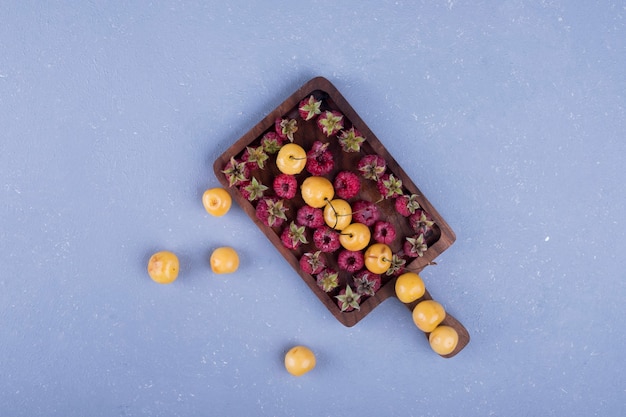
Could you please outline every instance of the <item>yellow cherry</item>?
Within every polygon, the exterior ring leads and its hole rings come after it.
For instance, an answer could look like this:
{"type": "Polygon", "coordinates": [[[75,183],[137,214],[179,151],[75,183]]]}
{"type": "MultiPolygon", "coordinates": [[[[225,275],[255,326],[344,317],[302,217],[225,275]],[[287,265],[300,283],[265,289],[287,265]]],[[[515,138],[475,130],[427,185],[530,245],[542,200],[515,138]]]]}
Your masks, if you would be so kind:
{"type": "Polygon", "coordinates": [[[308,348],[304,346],[295,346],[286,353],[284,361],[286,370],[291,374],[295,376],[300,376],[312,370],[316,364],[316,358],[314,353],[308,348]]]}
{"type": "Polygon", "coordinates": [[[440,355],[448,355],[454,351],[458,343],[458,334],[455,329],[449,326],[442,325],[435,328],[429,335],[429,344],[434,351],[440,355]]]}
{"type": "Polygon", "coordinates": [[[393,255],[391,249],[388,245],[381,243],[376,243],[367,248],[364,255],[364,262],[367,269],[371,272],[377,274],[385,273],[391,267],[391,260],[393,255]]]}
{"type": "Polygon", "coordinates": [[[214,188],[208,189],[203,193],[202,199],[203,205],[207,212],[213,216],[220,217],[224,215],[228,212],[231,207],[232,203],[232,199],[229,193],[225,189],[221,188],[214,188]]]}
{"type": "Polygon", "coordinates": [[[445,310],[441,304],[433,300],[424,300],[417,304],[413,310],[412,317],[415,324],[419,329],[426,333],[432,332],[443,320],[446,315],[445,310]]]}
{"type": "Polygon", "coordinates": [[[239,258],[237,252],[233,248],[229,247],[219,247],[213,251],[210,257],[210,264],[213,272],[217,274],[223,274],[235,272],[238,268],[239,264],[239,258]]]}
{"type": "Polygon", "coordinates": [[[352,251],[359,251],[367,247],[371,238],[371,231],[365,224],[359,223],[352,223],[343,229],[339,238],[341,245],[346,249],[352,251]]]}
{"type": "Polygon", "coordinates": [[[324,208],[323,215],[326,224],[330,227],[337,230],[342,230],[350,224],[352,220],[352,209],[349,203],[342,199],[334,199],[329,201],[324,208]]]}
{"type": "Polygon", "coordinates": [[[417,273],[411,272],[407,272],[400,275],[397,279],[395,285],[395,290],[397,298],[404,303],[410,303],[422,297],[425,292],[425,286],[423,281],[417,273]]]}
{"type": "Polygon", "coordinates": [[[327,178],[318,176],[308,176],[303,182],[301,186],[301,195],[305,203],[310,206],[316,208],[321,208],[325,206],[329,200],[330,202],[334,195],[334,188],[331,182],[327,178]]]}
{"type": "Polygon", "coordinates": [[[301,146],[294,143],[288,143],[281,147],[276,158],[276,164],[278,169],[283,173],[291,175],[299,174],[305,167],[307,158],[306,151],[301,146]]]}
{"type": "Polygon", "coordinates": [[[147,268],[149,276],[156,282],[162,284],[168,284],[173,282],[177,278],[179,270],[179,261],[177,256],[173,253],[169,251],[161,251],[152,255],[149,260],[147,268]]]}

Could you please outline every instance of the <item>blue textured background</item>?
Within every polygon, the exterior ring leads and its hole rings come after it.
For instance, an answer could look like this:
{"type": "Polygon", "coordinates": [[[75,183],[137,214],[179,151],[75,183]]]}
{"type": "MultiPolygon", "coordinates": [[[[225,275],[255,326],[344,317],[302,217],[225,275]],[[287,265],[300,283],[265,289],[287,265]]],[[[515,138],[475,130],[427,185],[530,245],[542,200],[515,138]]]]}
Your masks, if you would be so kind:
{"type": "Polygon", "coordinates": [[[502,416],[614,416],[626,414],[625,347],[626,253],[624,169],[626,118],[626,4],[622,1],[369,1],[247,2],[47,2],[7,0],[0,5],[0,408],[1,416],[201,416],[210,415],[307,416],[437,416],[441,415],[502,416]],[[472,341],[457,357],[446,361],[433,354],[403,305],[391,299],[353,328],[345,328],[332,317],[238,206],[220,220],[207,215],[200,202],[203,189],[218,185],[211,168],[213,160],[304,82],[318,74],[332,81],[453,228],[459,240],[422,274],[431,293],[470,330],[472,341]],[[183,272],[172,286],[155,285],[145,272],[148,255],[161,248],[177,252],[183,272]],[[281,362],[286,349],[302,342],[318,353],[318,368],[302,378],[290,377],[281,362]],[[235,275],[212,275],[207,260],[213,247],[230,244],[240,252],[243,264],[235,275]]]}

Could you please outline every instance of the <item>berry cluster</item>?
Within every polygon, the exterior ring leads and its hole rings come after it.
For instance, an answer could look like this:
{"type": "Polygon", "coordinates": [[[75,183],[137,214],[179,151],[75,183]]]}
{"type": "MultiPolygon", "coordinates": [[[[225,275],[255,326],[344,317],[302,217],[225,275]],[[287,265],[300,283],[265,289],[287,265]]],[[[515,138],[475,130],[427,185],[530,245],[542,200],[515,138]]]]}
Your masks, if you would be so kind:
{"type": "Polygon", "coordinates": [[[312,94],[302,99],[297,108],[276,119],[273,127],[225,164],[222,171],[230,187],[234,187],[253,205],[257,220],[277,235],[282,243],[299,261],[301,271],[312,276],[319,288],[333,298],[342,312],[358,310],[362,302],[371,297],[389,280],[405,271],[405,264],[412,258],[424,256],[437,227],[431,217],[419,203],[419,196],[408,193],[401,180],[389,168],[384,158],[367,148],[365,138],[344,114],[332,108],[330,104],[312,94]],[[337,160],[351,160],[338,165],[337,160]]]}

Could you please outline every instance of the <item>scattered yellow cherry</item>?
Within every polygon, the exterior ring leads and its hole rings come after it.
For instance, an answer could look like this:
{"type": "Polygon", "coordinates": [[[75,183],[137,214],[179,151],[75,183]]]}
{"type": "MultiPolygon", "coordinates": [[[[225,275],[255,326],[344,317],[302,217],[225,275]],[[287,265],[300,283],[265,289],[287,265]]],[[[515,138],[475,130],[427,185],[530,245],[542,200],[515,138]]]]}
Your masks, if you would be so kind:
{"type": "Polygon", "coordinates": [[[307,159],[306,151],[301,146],[294,143],[289,143],[282,146],[277,154],[276,161],[277,168],[283,173],[291,175],[295,175],[300,173],[305,168],[307,159]]]}
{"type": "Polygon", "coordinates": [[[223,216],[228,212],[231,207],[232,203],[232,199],[229,193],[225,189],[221,188],[212,188],[206,190],[203,194],[202,200],[204,207],[208,213],[214,216],[219,217],[223,216]]]}
{"type": "Polygon", "coordinates": [[[391,249],[388,245],[381,243],[375,243],[368,247],[364,255],[364,261],[366,268],[371,272],[377,274],[385,273],[390,267],[393,254],[391,249]]]}
{"type": "Polygon", "coordinates": [[[238,269],[239,265],[239,257],[237,253],[233,248],[229,247],[220,247],[215,249],[212,253],[210,257],[210,264],[213,272],[217,274],[222,274],[233,273],[238,269]]]}
{"type": "Polygon", "coordinates": [[[323,215],[326,224],[330,227],[337,230],[342,230],[350,224],[352,220],[352,209],[349,203],[342,199],[334,199],[326,203],[324,208],[323,215]]]}
{"type": "Polygon", "coordinates": [[[177,278],[179,271],[179,259],[175,254],[169,251],[161,251],[153,254],[149,259],[147,268],[149,276],[156,282],[162,284],[168,284],[173,282],[177,278]]]}
{"type": "Polygon", "coordinates": [[[334,195],[334,188],[331,182],[327,178],[318,176],[310,176],[305,179],[301,185],[301,194],[305,203],[310,206],[316,208],[321,208],[325,206],[329,200],[330,202],[334,195]]]}
{"type": "Polygon", "coordinates": [[[413,310],[412,317],[415,324],[419,329],[426,333],[432,332],[443,320],[446,315],[445,311],[442,305],[436,301],[432,300],[425,300],[418,303],[413,310]]]}
{"type": "Polygon", "coordinates": [[[352,251],[359,251],[366,248],[370,241],[371,237],[371,231],[365,224],[359,223],[352,223],[341,231],[340,238],[339,236],[340,244],[346,249],[352,251]]]}
{"type": "Polygon", "coordinates": [[[434,351],[440,355],[448,355],[454,351],[458,343],[458,334],[455,329],[449,326],[441,325],[434,329],[429,336],[429,344],[434,351]]]}
{"type": "Polygon", "coordinates": [[[411,272],[407,272],[400,275],[397,279],[395,285],[395,290],[397,298],[404,303],[410,303],[422,297],[425,292],[425,286],[423,281],[417,273],[411,272]]]}
{"type": "Polygon", "coordinates": [[[295,346],[286,353],[284,361],[286,370],[291,374],[295,376],[300,376],[312,370],[316,364],[316,359],[315,355],[308,347],[302,346],[295,346]]]}

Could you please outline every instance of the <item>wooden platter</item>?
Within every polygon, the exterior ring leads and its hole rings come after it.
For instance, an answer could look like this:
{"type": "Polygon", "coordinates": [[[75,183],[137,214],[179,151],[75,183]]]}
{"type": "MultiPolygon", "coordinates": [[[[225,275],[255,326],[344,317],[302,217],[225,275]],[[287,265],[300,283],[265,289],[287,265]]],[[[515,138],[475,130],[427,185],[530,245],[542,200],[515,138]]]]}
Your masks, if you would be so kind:
{"type": "MultiPolygon", "coordinates": [[[[389,245],[398,258],[405,261],[403,271],[420,272],[455,241],[455,235],[449,226],[338,90],[324,77],[316,77],[306,83],[219,156],[213,164],[214,172],[220,182],[326,307],[344,326],[354,326],[378,305],[389,297],[395,297],[395,283],[398,273],[390,275],[382,274],[382,286],[373,296],[363,296],[359,309],[342,312],[335,297],[341,288],[351,284],[352,274],[339,268],[336,254],[323,254],[329,266],[339,273],[340,286],[332,292],[326,293],[317,285],[316,278],[300,269],[299,260],[304,253],[316,251],[310,231],[306,231],[308,242],[296,249],[288,249],[281,241],[280,235],[283,229],[291,220],[295,220],[297,210],[305,204],[299,193],[293,198],[285,201],[288,221],[279,227],[269,227],[257,218],[255,207],[258,201],[248,201],[237,186],[232,186],[223,172],[231,159],[241,160],[247,148],[259,146],[264,135],[275,130],[276,119],[296,120],[297,130],[293,135],[293,142],[309,150],[316,141],[327,143],[334,160],[334,168],[325,176],[332,182],[338,172],[346,170],[356,172],[357,165],[363,156],[375,154],[383,157],[387,164],[386,171],[402,181],[403,192],[407,195],[416,195],[421,209],[434,224],[423,234],[428,247],[422,255],[414,258],[405,255],[403,249],[405,238],[413,236],[415,232],[409,220],[397,212],[392,199],[382,199],[375,181],[362,179],[359,194],[348,201],[364,200],[376,202],[381,214],[381,219],[393,223],[398,237],[389,245]],[[336,137],[329,137],[319,128],[314,119],[307,121],[300,116],[298,110],[300,102],[311,96],[322,102],[321,111],[337,111],[343,115],[344,129],[355,127],[365,139],[358,152],[347,152],[342,149],[336,137]]],[[[266,196],[271,196],[273,179],[280,174],[275,162],[276,155],[269,155],[264,167],[251,170],[249,174],[270,188],[264,192],[266,196]]],[[[459,335],[459,341],[455,350],[444,357],[453,357],[468,344],[470,337],[464,326],[451,315],[447,314],[442,324],[453,327],[459,335]]],[[[411,311],[418,302],[432,298],[427,290],[423,297],[405,306],[411,311]]],[[[299,186],[310,174],[305,170],[296,176],[299,186]]]]}

